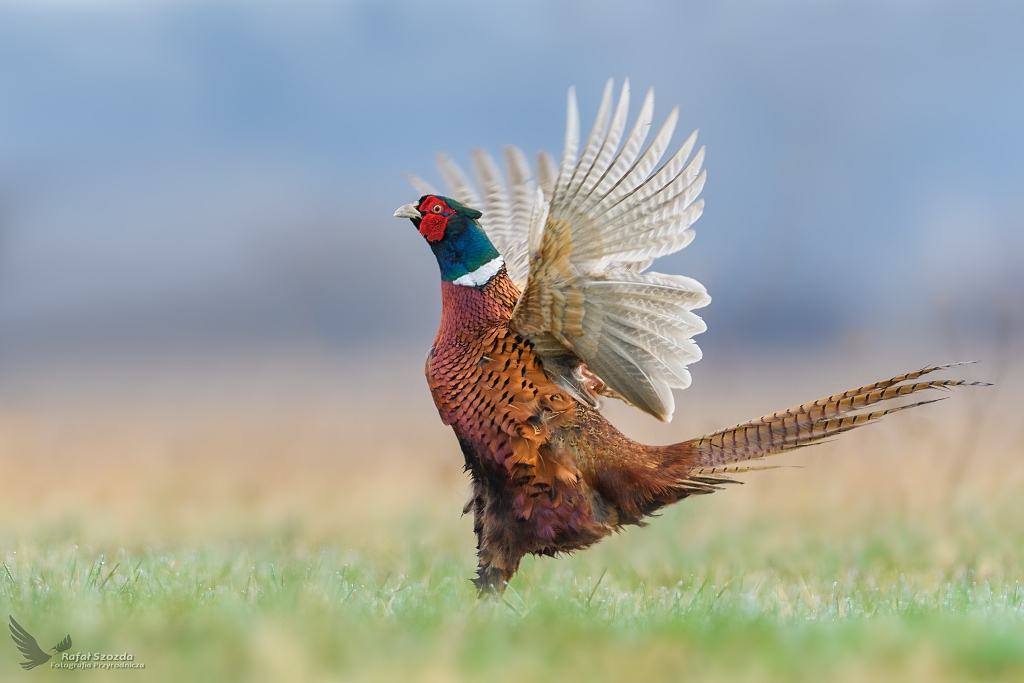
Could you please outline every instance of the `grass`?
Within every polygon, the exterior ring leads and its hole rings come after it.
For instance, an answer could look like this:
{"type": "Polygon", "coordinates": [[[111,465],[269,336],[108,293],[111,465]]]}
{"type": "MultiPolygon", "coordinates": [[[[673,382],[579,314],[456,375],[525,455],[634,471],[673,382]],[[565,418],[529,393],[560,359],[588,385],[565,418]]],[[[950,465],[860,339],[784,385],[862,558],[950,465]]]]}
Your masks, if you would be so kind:
{"type": "MultiPolygon", "coordinates": [[[[0,604],[46,644],[70,632],[86,651],[132,652],[156,680],[512,680],[553,675],[571,680],[680,679],[818,680],[867,677],[873,680],[1018,679],[1024,674],[1024,588],[1001,567],[980,568],[977,559],[958,554],[954,568],[937,571],[929,561],[906,561],[907,547],[928,545],[919,530],[896,525],[857,539],[817,540],[794,552],[749,557],[729,546],[744,539],[675,550],[670,562],[629,562],[648,543],[670,543],[673,533],[642,533],[611,548],[561,561],[529,561],[502,601],[478,602],[467,580],[472,567],[467,550],[438,552],[418,544],[411,528],[402,554],[376,558],[329,544],[308,546],[300,534],[280,533],[269,538],[199,545],[171,543],[162,548],[83,550],[54,537],[37,547],[12,551],[0,585],[0,604]]],[[[656,524],[685,526],[691,514],[681,507],[656,524]]],[[[0,667],[15,673],[16,652],[11,646],[1,650],[0,667]]]]}
{"type": "MultiPolygon", "coordinates": [[[[47,647],[71,632],[75,651],[130,652],[146,671],[20,671],[14,644],[0,645],[0,680],[46,680],[78,675],[100,680],[322,681],[691,680],[793,681],[1020,680],[1024,678],[1024,517],[1020,412],[970,395],[859,433],[780,462],[804,465],[746,477],[747,485],[675,506],[644,529],[633,529],[571,558],[528,558],[503,600],[478,601],[468,579],[474,567],[470,520],[459,517],[465,485],[449,438],[411,385],[404,398],[331,394],[329,377],[281,400],[256,401],[236,386],[197,402],[8,402],[0,412],[0,559],[0,604],[47,647]],[[388,428],[380,422],[398,404],[402,422],[388,428]],[[987,414],[981,429],[963,424],[965,414],[987,414]],[[964,434],[982,434],[966,445],[964,434]]],[[[831,382],[815,392],[800,387],[696,399],[679,407],[690,424],[662,429],[613,410],[613,417],[639,437],[667,441],[700,430],[769,410],[793,403],[832,389],[831,382]]]]}

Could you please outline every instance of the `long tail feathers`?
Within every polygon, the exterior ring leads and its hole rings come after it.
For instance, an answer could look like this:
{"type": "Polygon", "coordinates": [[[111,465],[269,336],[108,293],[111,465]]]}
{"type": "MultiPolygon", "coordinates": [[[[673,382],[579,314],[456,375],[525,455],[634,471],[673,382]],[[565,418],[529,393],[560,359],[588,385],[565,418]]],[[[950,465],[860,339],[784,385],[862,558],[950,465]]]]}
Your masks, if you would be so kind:
{"type": "Polygon", "coordinates": [[[954,363],[929,367],[772,414],[680,444],[683,451],[688,452],[691,468],[685,480],[687,486],[715,490],[714,484],[734,483],[722,475],[749,471],[760,467],[722,467],[729,464],[763,457],[819,443],[828,438],[873,422],[888,414],[938,401],[943,398],[925,400],[877,411],[857,413],[855,411],[887,401],[931,389],[947,390],[960,386],[989,386],[984,382],[954,380],[912,381],[933,372],[966,364],[954,363]]]}
{"type": "Polygon", "coordinates": [[[720,490],[722,486],[729,484],[742,484],[743,482],[733,479],[725,475],[733,475],[756,471],[777,469],[783,466],[764,465],[766,466],[734,466],[700,467],[689,470],[685,477],[676,481],[673,488],[676,492],[687,495],[697,495],[709,493],[720,490]]]}

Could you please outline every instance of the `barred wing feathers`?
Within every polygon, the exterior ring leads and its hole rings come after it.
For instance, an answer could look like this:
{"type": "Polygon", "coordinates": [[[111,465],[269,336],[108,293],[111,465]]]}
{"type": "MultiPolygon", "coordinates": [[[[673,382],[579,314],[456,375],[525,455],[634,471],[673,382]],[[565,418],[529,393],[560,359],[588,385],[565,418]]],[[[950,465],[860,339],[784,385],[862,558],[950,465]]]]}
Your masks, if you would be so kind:
{"type": "MultiPolygon", "coordinates": [[[[630,89],[627,79],[613,107],[613,82],[609,80],[594,124],[581,151],[578,109],[573,88],[569,92],[565,145],[560,165],[544,152],[538,153],[535,179],[521,150],[508,145],[504,155],[507,183],[493,158],[483,149],[473,149],[472,161],[477,187],[454,161],[440,153],[435,158],[451,197],[484,212],[479,223],[504,258],[509,276],[523,292],[510,325],[532,339],[550,377],[582,402],[596,406],[596,392],[621,398],[662,420],[670,420],[674,407],[671,389],[690,385],[688,365],[702,356],[692,337],[707,328],[694,311],[711,301],[704,287],[693,279],[645,271],[654,259],[685,248],[695,235],[691,227],[704,208],[698,197],[704,185],[703,147],[690,159],[696,140],[696,131],[660,166],[677,124],[678,110],[674,109],[645,149],[653,122],[654,90],[647,92],[633,126],[627,130],[630,89]]],[[[427,182],[409,175],[412,185],[423,194],[436,192],[427,182]]]]}
{"type": "Polygon", "coordinates": [[[645,271],[654,258],[670,254],[688,245],[694,234],[691,227],[704,209],[698,197],[704,183],[703,148],[687,164],[697,136],[692,134],[675,154],[658,167],[672,137],[678,116],[675,109],[644,150],[653,117],[653,94],[648,92],[633,128],[623,142],[629,98],[628,81],[613,111],[612,84],[609,80],[595,122],[581,152],[575,92],[570,88],[565,146],[544,229],[536,249],[531,250],[528,281],[510,324],[519,333],[557,342],[563,353],[574,355],[616,393],[635,406],[663,420],[670,420],[674,407],[671,388],[685,388],[691,383],[687,366],[702,356],[692,337],[707,328],[693,311],[711,301],[704,287],[694,279],[645,271]]]}

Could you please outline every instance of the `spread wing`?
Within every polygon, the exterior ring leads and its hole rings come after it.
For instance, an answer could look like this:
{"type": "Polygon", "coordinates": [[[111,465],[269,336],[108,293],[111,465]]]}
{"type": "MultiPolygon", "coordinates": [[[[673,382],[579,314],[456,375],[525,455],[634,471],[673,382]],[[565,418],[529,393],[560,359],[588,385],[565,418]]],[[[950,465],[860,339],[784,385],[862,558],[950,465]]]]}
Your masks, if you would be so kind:
{"type": "MultiPolygon", "coordinates": [[[[508,274],[523,293],[510,323],[514,330],[531,338],[549,376],[582,402],[597,406],[595,393],[616,396],[663,420],[670,420],[675,404],[670,390],[691,384],[687,365],[700,359],[700,350],[691,338],[707,328],[693,311],[711,302],[703,285],[690,278],[645,271],[654,259],[682,249],[695,237],[691,227],[703,210],[703,201],[697,199],[704,185],[703,148],[688,162],[696,140],[696,132],[659,168],[679,118],[676,108],[645,149],[653,117],[653,90],[647,93],[633,127],[625,134],[631,90],[627,79],[613,112],[613,81],[608,81],[594,126],[579,157],[580,130],[574,90],[569,91],[567,131],[561,164],[557,167],[547,153],[538,154],[535,180],[521,150],[505,147],[506,184],[494,160],[482,149],[473,149],[473,167],[482,195],[463,172],[447,155],[435,156],[451,197],[482,211],[481,225],[506,262],[508,274]]],[[[408,175],[414,187],[423,194],[436,192],[426,181],[408,175]]]]}
{"type": "MultiPolygon", "coordinates": [[[[565,148],[541,234],[530,234],[530,266],[528,282],[510,323],[514,330],[538,340],[541,356],[559,357],[564,370],[572,369],[571,356],[575,356],[616,393],[634,405],[662,420],[670,420],[674,407],[671,388],[685,388],[691,383],[687,365],[702,357],[691,337],[707,328],[693,310],[709,304],[710,298],[701,284],[687,277],[645,272],[654,259],[685,248],[695,236],[691,227],[701,214],[704,202],[697,198],[704,185],[703,147],[688,161],[697,136],[694,132],[668,160],[658,166],[668,147],[679,114],[676,108],[644,150],[653,117],[653,91],[648,92],[631,131],[625,136],[629,98],[628,82],[624,85],[617,105],[612,109],[612,81],[608,82],[594,125],[579,156],[579,121],[574,91],[570,88],[565,148]]],[[[570,383],[581,374],[578,366],[559,383],[570,383]]],[[[586,386],[577,381],[576,390],[586,386]]]]}
{"type": "Polygon", "coordinates": [[[23,655],[27,661],[21,663],[22,667],[27,670],[31,669],[49,660],[51,656],[41,650],[35,638],[30,635],[11,615],[9,627],[14,641],[18,649],[23,655]]]}

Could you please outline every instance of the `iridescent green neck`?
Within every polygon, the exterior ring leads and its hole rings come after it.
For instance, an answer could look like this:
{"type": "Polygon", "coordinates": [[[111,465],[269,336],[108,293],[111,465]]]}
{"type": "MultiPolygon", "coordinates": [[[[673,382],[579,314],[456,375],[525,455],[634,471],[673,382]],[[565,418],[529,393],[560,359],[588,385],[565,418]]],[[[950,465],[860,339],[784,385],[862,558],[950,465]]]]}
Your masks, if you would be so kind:
{"type": "MultiPolygon", "coordinates": [[[[459,213],[456,213],[449,218],[443,239],[430,244],[440,268],[442,280],[456,282],[494,262],[500,255],[477,222],[459,213]]],[[[499,264],[494,273],[501,269],[499,264]]]]}

